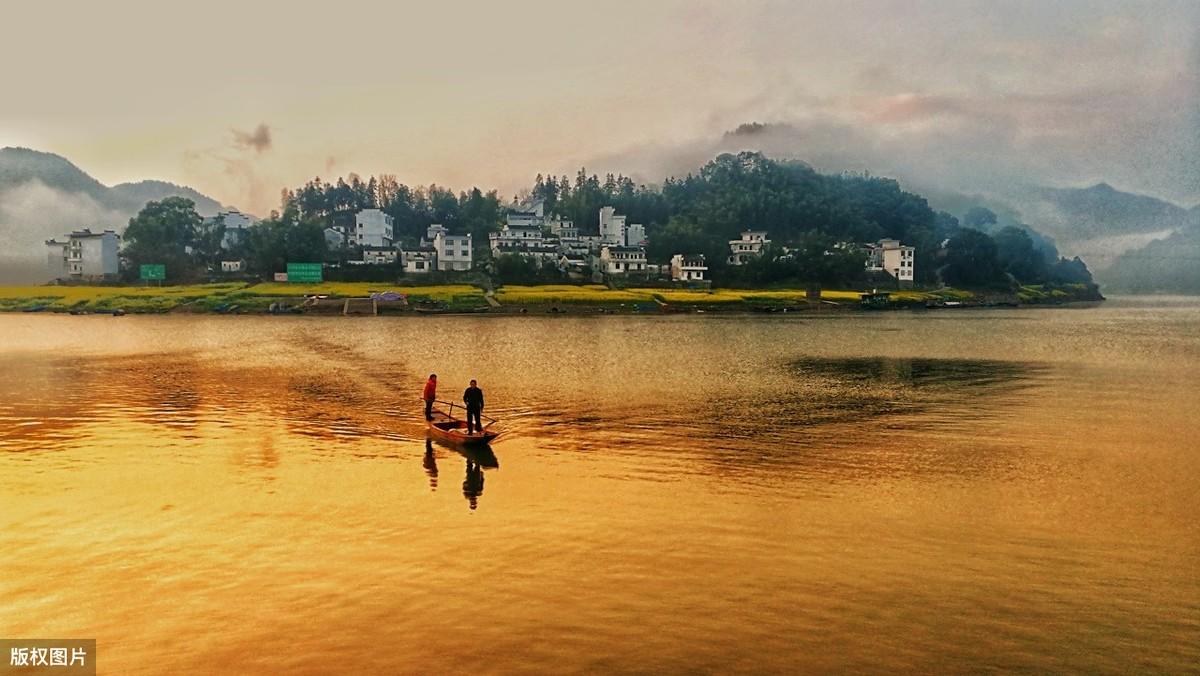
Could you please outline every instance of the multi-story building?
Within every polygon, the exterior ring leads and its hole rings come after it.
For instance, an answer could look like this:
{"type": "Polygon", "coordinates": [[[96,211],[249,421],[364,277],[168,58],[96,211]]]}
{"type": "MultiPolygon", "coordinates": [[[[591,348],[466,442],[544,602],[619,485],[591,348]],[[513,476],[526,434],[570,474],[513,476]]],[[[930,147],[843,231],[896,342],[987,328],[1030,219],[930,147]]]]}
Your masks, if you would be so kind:
{"type": "Polygon", "coordinates": [[[394,241],[393,218],[379,209],[365,209],[359,211],[355,216],[355,231],[352,242],[362,247],[391,247],[394,241]]]}
{"type": "Polygon", "coordinates": [[[439,271],[463,271],[470,270],[472,266],[472,235],[450,235],[444,230],[436,233],[433,242],[433,248],[436,253],[436,266],[439,271]]]}
{"type": "Polygon", "coordinates": [[[45,242],[48,249],[47,260],[48,272],[52,280],[99,281],[115,277],[119,271],[119,245],[120,237],[116,232],[111,230],[95,233],[86,228],[66,235],[63,241],[52,239],[45,242]]]}
{"type": "Polygon", "coordinates": [[[235,210],[221,211],[215,216],[203,219],[201,229],[213,229],[220,220],[224,225],[224,232],[220,245],[222,249],[229,250],[245,242],[248,229],[258,221],[254,217],[235,210]]]}
{"type": "Polygon", "coordinates": [[[645,249],[641,247],[635,247],[606,245],[601,247],[599,254],[594,261],[593,270],[608,275],[625,275],[630,273],[643,274],[647,272],[647,261],[645,249]]]}
{"type": "Polygon", "coordinates": [[[868,244],[863,247],[867,253],[866,267],[867,271],[883,271],[896,279],[901,286],[911,286],[914,279],[915,247],[902,245],[899,240],[891,239],[883,239],[874,244],[868,244]]]}
{"type": "Polygon", "coordinates": [[[761,255],[763,248],[770,244],[766,231],[742,231],[740,240],[729,240],[730,254],[727,264],[734,265],[743,265],[751,259],[761,255]]]}
{"type": "Polygon", "coordinates": [[[675,254],[670,261],[671,280],[676,281],[690,282],[704,280],[708,269],[705,263],[705,256],[701,254],[690,255],[680,254],[675,254]]]}
{"type": "Polygon", "coordinates": [[[517,223],[507,223],[500,231],[489,234],[489,240],[493,254],[498,255],[506,253],[517,253],[528,248],[542,246],[544,237],[541,226],[522,224],[518,221],[517,223]]]}

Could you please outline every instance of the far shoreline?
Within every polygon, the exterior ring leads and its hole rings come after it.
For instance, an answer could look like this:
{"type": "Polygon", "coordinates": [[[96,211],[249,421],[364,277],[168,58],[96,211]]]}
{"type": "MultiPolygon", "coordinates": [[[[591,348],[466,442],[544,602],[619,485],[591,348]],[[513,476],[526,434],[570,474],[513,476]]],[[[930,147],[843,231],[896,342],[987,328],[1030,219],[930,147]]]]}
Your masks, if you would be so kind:
{"type": "Polygon", "coordinates": [[[465,283],[418,286],[359,282],[330,282],[307,284],[227,282],[223,283],[165,286],[46,286],[0,287],[0,312],[88,314],[172,314],[364,316],[544,315],[775,314],[818,314],[841,312],[912,310],[950,310],[972,308],[1065,307],[1093,305],[1105,300],[1094,286],[1080,285],[1057,287],[1026,286],[1014,291],[944,289],[858,290],[822,289],[818,296],[807,289],[785,288],[739,289],[696,289],[643,287],[615,288],[598,285],[503,285],[493,290],[465,283]]]}

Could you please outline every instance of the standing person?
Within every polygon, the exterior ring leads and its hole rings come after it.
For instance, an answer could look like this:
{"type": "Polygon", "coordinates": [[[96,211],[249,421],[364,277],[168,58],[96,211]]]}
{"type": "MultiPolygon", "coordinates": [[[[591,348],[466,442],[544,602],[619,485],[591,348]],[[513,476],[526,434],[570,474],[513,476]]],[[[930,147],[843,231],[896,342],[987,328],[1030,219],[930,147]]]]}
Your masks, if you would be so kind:
{"type": "Polygon", "coordinates": [[[432,419],[432,406],[436,398],[436,393],[437,379],[436,374],[431,374],[428,379],[424,387],[422,397],[425,403],[425,416],[427,421],[432,419]]]}
{"type": "Polygon", "coordinates": [[[463,398],[467,411],[467,416],[468,434],[474,433],[474,431],[482,432],[481,414],[484,406],[484,398],[481,389],[477,387],[476,380],[472,379],[469,387],[465,390],[463,398]]]}

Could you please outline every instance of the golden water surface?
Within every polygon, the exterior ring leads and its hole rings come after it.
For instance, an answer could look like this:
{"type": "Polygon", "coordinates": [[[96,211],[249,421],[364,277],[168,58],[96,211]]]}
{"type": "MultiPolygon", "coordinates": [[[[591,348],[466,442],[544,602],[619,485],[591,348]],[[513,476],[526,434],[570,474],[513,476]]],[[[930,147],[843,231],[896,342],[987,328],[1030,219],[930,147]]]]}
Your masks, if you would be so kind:
{"type": "Polygon", "coordinates": [[[777,316],[362,318],[0,315],[0,637],[96,638],[100,673],[759,672],[1002,671],[1177,672],[1197,669],[1200,653],[1200,301],[1117,299],[1099,308],[777,316]],[[465,453],[427,442],[417,399],[427,373],[438,372],[441,398],[459,399],[468,379],[477,378],[504,433],[488,451],[465,453]]]}

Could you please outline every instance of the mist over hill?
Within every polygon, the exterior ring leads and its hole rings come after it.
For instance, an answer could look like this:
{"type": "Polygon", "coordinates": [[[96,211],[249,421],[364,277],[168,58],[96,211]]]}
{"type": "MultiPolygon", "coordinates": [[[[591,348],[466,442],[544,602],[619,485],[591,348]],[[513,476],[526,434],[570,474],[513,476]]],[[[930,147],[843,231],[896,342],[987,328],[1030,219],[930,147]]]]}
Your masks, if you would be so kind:
{"type": "Polygon", "coordinates": [[[193,200],[201,215],[213,215],[223,208],[219,202],[190,188],[153,180],[106,186],[63,157],[30,149],[6,147],[0,150],[0,245],[0,283],[27,283],[44,281],[45,240],[79,228],[124,230],[129,220],[147,201],[180,195],[193,200]]]}

